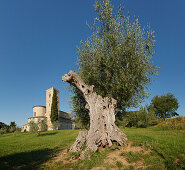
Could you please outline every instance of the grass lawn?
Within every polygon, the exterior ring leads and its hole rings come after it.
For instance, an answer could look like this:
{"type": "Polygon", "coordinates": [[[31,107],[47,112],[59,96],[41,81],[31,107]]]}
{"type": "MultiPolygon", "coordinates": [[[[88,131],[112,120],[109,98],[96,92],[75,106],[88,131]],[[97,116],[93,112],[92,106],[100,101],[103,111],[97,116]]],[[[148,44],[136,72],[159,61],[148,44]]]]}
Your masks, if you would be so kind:
{"type": "Polygon", "coordinates": [[[64,130],[62,131],[50,131],[42,133],[41,132],[41,136],[37,136],[37,134],[25,133],[20,133],[8,134],[0,135],[0,169],[2,169],[2,167],[10,168],[18,167],[20,166],[26,169],[30,168],[35,169],[40,166],[43,162],[45,162],[51,158],[58,150],[61,150],[69,146],[74,142],[76,137],[78,134],[78,130],[64,130]]]}
{"type": "Polygon", "coordinates": [[[156,160],[156,164],[159,165],[159,169],[161,167],[168,169],[185,169],[185,130],[162,130],[158,128],[154,127],[150,127],[152,128],[136,128],[138,129],[130,128],[122,129],[127,135],[128,139],[134,142],[135,145],[144,145],[144,146],[149,148],[153,151],[150,153],[154,155],[153,160],[148,159],[149,163],[156,160]]]}
{"type": "MultiPolygon", "coordinates": [[[[68,147],[74,142],[78,134],[78,130],[63,130],[61,131],[45,132],[40,135],[42,136],[37,136],[37,134],[23,133],[8,134],[0,135],[0,169],[39,169],[43,168],[48,169],[66,169],[70,168],[77,169],[89,169],[93,167],[100,167],[105,165],[109,170],[110,166],[104,164],[103,160],[111,151],[98,152],[91,155],[91,160],[81,160],[66,164],[63,162],[52,162],[51,159],[55,154],[68,147]],[[48,164],[43,165],[46,161],[48,164]]],[[[127,153],[123,153],[119,156],[125,158],[129,163],[136,162],[142,159],[144,163],[148,169],[185,169],[185,130],[161,130],[158,128],[153,127],[151,128],[145,128],[141,129],[131,128],[121,128],[123,132],[127,134],[128,139],[133,142],[133,145],[138,146],[144,146],[152,151],[148,154],[140,153],[141,152],[133,153],[131,152],[127,153]]],[[[115,160],[117,167],[123,169],[124,167],[121,162],[115,160]]],[[[128,169],[134,169],[134,166],[129,166],[128,169]]]]}

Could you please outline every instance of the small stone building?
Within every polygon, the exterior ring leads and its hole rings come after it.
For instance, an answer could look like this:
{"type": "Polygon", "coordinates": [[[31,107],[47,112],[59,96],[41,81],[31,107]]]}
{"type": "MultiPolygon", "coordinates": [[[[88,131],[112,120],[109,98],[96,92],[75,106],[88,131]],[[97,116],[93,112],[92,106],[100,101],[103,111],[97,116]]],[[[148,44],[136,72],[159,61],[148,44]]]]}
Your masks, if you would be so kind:
{"type": "Polygon", "coordinates": [[[65,129],[74,129],[74,124],[71,117],[71,114],[69,113],[64,112],[59,110],[59,95],[59,90],[53,88],[53,87],[47,90],[46,91],[46,106],[39,105],[35,106],[33,106],[33,117],[28,118],[28,123],[22,126],[22,132],[31,130],[30,129],[29,124],[32,121],[36,123],[38,123],[39,120],[45,119],[47,120],[48,130],[53,130],[52,128],[52,124],[50,118],[51,112],[52,96],[53,98],[54,89],[57,91],[58,101],[58,109],[59,111],[58,116],[59,125],[58,129],[60,130],[65,129]]]}

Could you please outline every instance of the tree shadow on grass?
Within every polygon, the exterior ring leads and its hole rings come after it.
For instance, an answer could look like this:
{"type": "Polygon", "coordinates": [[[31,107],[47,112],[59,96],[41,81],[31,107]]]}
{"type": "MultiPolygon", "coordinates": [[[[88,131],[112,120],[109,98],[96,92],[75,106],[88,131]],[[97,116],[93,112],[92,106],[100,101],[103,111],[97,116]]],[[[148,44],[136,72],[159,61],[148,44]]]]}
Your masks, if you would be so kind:
{"type": "Polygon", "coordinates": [[[41,150],[38,150],[27,152],[18,153],[10,155],[3,157],[0,158],[0,168],[1,170],[8,169],[38,169],[40,165],[47,161],[53,157],[57,151],[57,149],[45,149],[41,150]]]}
{"type": "Polygon", "coordinates": [[[57,134],[57,132],[53,132],[51,133],[40,133],[39,137],[40,136],[48,136],[57,134]]]}

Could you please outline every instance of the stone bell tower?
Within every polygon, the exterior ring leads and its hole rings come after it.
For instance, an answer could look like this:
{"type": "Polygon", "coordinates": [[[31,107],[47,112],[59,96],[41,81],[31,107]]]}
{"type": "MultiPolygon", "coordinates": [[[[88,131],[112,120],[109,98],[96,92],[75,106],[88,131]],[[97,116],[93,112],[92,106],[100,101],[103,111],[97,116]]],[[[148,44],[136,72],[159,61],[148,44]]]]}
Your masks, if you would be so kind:
{"type": "Polygon", "coordinates": [[[46,91],[46,113],[48,128],[48,130],[52,130],[52,126],[50,117],[51,113],[52,97],[53,99],[54,88],[56,90],[58,99],[58,112],[59,110],[59,90],[58,90],[53,87],[47,90],[46,91]]]}

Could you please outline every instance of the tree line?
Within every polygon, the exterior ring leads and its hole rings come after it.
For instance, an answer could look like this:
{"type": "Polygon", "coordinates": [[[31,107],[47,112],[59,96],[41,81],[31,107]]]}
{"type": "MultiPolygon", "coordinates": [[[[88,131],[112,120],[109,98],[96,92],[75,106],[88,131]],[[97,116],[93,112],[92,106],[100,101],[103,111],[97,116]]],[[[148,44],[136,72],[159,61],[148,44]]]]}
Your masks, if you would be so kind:
{"type": "Polygon", "coordinates": [[[17,126],[15,122],[10,122],[10,125],[8,125],[2,122],[0,122],[0,134],[9,133],[16,132],[20,132],[21,130],[21,128],[17,126]]]}

